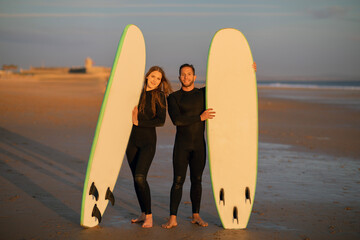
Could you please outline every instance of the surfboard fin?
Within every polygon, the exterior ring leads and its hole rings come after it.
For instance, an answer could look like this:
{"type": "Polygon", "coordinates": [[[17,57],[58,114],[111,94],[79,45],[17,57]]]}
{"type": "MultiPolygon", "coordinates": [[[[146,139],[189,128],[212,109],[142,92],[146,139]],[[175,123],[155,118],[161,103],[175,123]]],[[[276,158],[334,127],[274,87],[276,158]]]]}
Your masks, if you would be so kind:
{"type": "Polygon", "coordinates": [[[234,207],[233,212],[233,223],[236,219],[237,223],[238,225],[239,223],[238,215],[238,211],[237,207],[234,207]]]}
{"type": "Polygon", "coordinates": [[[250,201],[250,205],[251,203],[250,191],[249,187],[246,187],[245,192],[245,204],[248,199],[250,201]]]}
{"type": "Polygon", "coordinates": [[[101,214],[98,208],[97,209],[97,204],[95,204],[92,212],[92,217],[96,217],[97,218],[99,223],[100,223],[102,219],[101,214]]]}
{"type": "Polygon", "coordinates": [[[105,200],[109,200],[111,202],[112,206],[114,206],[115,200],[114,196],[109,187],[108,188],[105,196],[105,200]]]}
{"type": "Polygon", "coordinates": [[[94,183],[95,182],[93,182],[90,188],[89,195],[93,195],[95,197],[96,201],[98,201],[99,195],[98,191],[94,183]]]}
{"type": "Polygon", "coordinates": [[[219,199],[220,199],[219,203],[220,205],[222,201],[224,206],[225,206],[224,191],[224,190],[222,187],[220,191],[220,195],[219,199]]]}

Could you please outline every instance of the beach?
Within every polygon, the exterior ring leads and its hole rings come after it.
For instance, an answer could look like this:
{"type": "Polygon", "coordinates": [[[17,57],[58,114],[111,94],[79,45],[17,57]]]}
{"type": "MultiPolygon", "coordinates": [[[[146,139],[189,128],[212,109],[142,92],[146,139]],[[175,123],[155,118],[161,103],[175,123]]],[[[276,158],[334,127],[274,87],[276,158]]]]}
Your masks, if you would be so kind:
{"type": "MultiPolygon", "coordinates": [[[[100,226],[90,229],[80,227],[80,214],[83,185],[91,146],[106,84],[106,76],[65,73],[61,75],[22,76],[0,79],[0,239],[199,239],[360,239],[360,90],[258,87],[259,123],[259,144],[258,177],[253,211],[246,230],[223,230],[213,198],[208,163],[204,172],[201,215],[210,225],[205,228],[190,224],[191,206],[189,194],[190,180],[186,179],[178,217],[179,226],[169,230],[160,228],[166,222],[169,214],[169,198],[172,181],[172,150],[175,133],[175,128],[167,116],[165,126],[157,129],[158,138],[156,154],[148,176],[152,199],[152,210],[154,218],[154,228],[142,229],[140,224],[131,224],[130,220],[140,214],[128,163],[124,160],[114,192],[116,200],[115,206],[108,206],[100,226]]],[[[173,84],[176,90],[179,84],[173,84]]]]}

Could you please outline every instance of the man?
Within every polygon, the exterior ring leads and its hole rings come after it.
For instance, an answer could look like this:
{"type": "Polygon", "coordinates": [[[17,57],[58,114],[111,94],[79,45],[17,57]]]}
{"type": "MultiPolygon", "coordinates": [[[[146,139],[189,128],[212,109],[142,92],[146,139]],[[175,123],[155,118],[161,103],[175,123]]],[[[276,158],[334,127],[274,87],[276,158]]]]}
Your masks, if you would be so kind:
{"type": "Polygon", "coordinates": [[[182,85],[181,89],[171,94],[168,98],[168,109],[170,117],[177,130],[176,133],[173,155],[173,170],[174,176],[170,199],[170,217],[168,222],[161,226],[165,228],[177,227],[177,213],[182,195],[182,187],[186,177],[187,167],[189,164],[191,184],[190,196],[192,204],[192,223],[205,227],[209,224],[202,220],[199,214],[202,191],[202,186],[201,184],[203,171],[205,166],[206,152],[204,135],[205,125],[205,120],[215,118],[215,113],[212,108],[205,110],[205,88],[195,88],[194,83],[196,79],[195,70],[193,66],[188,64],[183,64],[179,70],[179,79],[182,85]]]}

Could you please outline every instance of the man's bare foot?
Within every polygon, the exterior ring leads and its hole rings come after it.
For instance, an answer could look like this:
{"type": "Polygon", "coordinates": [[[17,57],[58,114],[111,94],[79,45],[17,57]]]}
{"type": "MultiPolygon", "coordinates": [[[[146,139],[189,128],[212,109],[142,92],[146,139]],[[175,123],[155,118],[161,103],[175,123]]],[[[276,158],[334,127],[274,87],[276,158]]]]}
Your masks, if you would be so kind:
{"type": "Polygon", "coordinates": [[[145,219],[143,224],[142,227],[145,228],[151,228],[153,225],[153,221],[152,214],[147,214],[146,216],[145,214],[145,219]]]}
{"type": "Polygon", "coordinates": [[[208,226],[208,223],[202,220],[198,213],[194,213],[192,217],[192,221],[190,221],[194,224],[198,224],[199,226],[206,227],[208,226]]]}
{"type": "Polygon", "coordinates": [[[178,224],[177,225],[177,220],[176,215],[171,215],[167,223],[163,224],[162,225],[163,228],[169,229],[177,226],[178,224]]]}
{"type": "Polygon", "coordinates": [[[139,223],[144,222],[146,217],[145,218],[145,213],[143,212],[138,218],[134,219],[131,220],[131,223],[139,223]]]}

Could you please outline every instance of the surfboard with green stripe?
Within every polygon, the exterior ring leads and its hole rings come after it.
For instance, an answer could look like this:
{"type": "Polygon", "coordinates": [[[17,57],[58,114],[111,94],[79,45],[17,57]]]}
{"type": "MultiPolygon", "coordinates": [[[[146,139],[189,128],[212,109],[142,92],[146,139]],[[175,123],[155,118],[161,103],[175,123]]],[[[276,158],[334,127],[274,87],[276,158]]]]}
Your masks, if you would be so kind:
{"type": "Polygon", "coordinates": [[[132,110],[138,103],[144,79],[146,56],[145,41],[141,31],[137,26],[129,24],[125,28],[119,42],[100,112],[90,153],[84,184],[81,209],[81,217],[80,224],[85,227],[93,227],[99,224],[109,202],[115,204],[115,198],[113,193],[114,187],[118,177],[126,149],[132,126],[132,110]]]}
{"type": "Polygon", "coordinates": [[[223,227],[227,229],[243,229],[247,227],[254,201],[256,186],[258,154],[258,110],[256,76],[253,67],[253,59],[249,45],[244,35],[236,29],[228,28],[219,30],[214,36],[209,49],[206,85],[206,108],[213,108],[216,113],[215,119],[207,120],[207,138],[210,172],[215,202],[223,227]]]}

